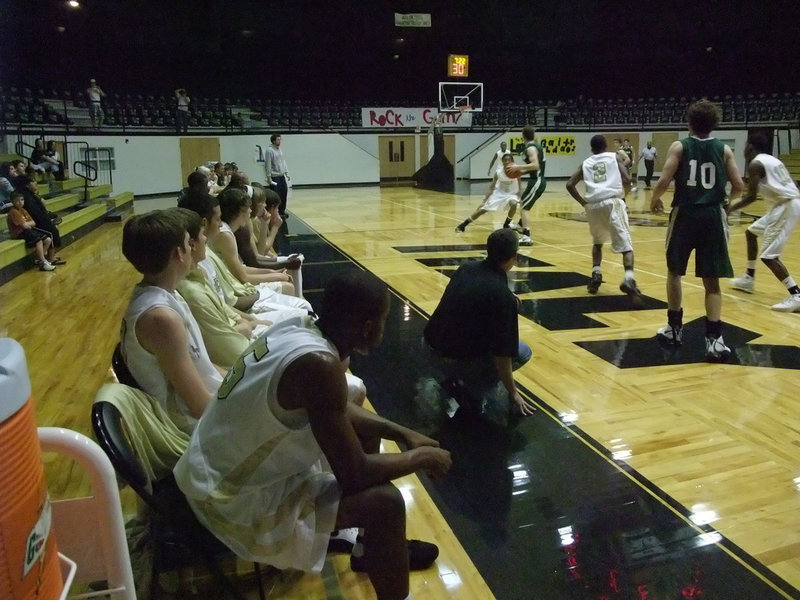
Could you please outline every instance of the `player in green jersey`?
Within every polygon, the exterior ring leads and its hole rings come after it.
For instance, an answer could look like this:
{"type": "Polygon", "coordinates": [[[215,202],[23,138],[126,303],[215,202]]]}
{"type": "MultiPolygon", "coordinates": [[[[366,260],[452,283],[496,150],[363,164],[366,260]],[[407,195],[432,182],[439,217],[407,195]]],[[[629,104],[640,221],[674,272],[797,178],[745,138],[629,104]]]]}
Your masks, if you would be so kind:
{"type": "Polygon", "coordinates": [[[685,275],[690,253],[695,250],[696,276],[702,278],[705,291],[706,320],[705,325],[706,358],[713,361],[726,360],[731,353],[722,338],[720,277],[732,277],[733,273],[728,253],[728,232],[725,209],[727,181],[731,182],[731,198],[741,196],[744,186],[731,148],[710,135],[719,122],[720,112],[716,105],[704,99],[691,104],[687,112],[690,136],[675,142],[670,146],[662,172],[654,190],[651,202],[651,212],[664,213],[661,197],[674,179],[675,188],[666,241],[668,324],[658,331],[658,337],[669,344],[680,345],[682,341],[682,298],[681,277],[685,275]]]}

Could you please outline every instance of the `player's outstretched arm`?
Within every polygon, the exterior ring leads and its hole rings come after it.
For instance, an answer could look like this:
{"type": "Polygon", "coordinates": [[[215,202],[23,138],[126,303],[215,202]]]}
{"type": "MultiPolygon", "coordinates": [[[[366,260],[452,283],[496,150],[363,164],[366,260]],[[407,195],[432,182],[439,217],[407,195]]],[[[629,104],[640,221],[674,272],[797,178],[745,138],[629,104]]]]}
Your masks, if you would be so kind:
{"type": "Polygon", "coordinates": [[[762,179],[766,175],[763,166],[760,162],[754,160],[749,163],[747,174],[748,174],[747,190],[742,199],[737,202],[731,202],[726,209],[728,213],[737,211],[750,204],[756,200],[759,186],[762,179]]]}
{"type": "Polygon", "coordinates": [[[726,173],[731,185],[731,191],[730,196],[732,200],[737,199],[742,193],[744,189],[744,183],[742,179],[732,151],[730,147],[725,144],[724,151],[724,156],[726,173]]]}

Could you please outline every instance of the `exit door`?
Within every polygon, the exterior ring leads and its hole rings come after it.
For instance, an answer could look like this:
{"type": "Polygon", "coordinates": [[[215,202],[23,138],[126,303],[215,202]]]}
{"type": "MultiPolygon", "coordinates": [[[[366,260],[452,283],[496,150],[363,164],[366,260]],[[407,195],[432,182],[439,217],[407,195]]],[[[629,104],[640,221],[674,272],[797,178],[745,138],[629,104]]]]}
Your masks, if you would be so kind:
{"type": "Polygon", "coordinates": [[[407,179],[412,177],[415,171],[415,141],[414,136],[379,136],[380,179],[407,179]]]}

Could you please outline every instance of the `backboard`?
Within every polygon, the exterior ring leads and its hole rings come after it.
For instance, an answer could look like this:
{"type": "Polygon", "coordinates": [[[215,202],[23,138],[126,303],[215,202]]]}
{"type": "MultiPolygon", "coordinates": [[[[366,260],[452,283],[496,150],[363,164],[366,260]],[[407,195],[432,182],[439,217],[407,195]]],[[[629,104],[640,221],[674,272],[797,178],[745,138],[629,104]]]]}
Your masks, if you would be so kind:
{"type": "Polygon", "coordinates": [[[457,82],[439,82],[439,112],[457,112],[461,111],[476,112],[482,112],[483,106],[483,83],[457,82]]]}

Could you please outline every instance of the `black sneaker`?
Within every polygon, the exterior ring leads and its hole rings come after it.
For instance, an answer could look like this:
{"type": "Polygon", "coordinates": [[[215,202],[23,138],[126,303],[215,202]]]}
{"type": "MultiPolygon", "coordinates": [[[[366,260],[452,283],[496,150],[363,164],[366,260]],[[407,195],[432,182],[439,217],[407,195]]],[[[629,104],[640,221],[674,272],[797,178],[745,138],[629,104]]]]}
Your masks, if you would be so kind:
{"type": "MultiPolygon", "coordinates": [[[[409,570],[414,571],[424,570],[430,567],[438,557],[439,553],[438,547],[434,544],[418,540],[408,540],[407,543],[409,562],[409,570]]],[[[355,572],[366,572],[366,560],[364,556],[359,557],[351,556],[351,569],[355,572]]]]}
{"type": "Polygon", "coordinates": [[[328,553],[343,553],[347,554],[351,553],[358,537],[358,528],[350,528],[336,531],[330,537],[327,549],[328,553]]]}
{"type": "Polygon", "coordinates": [[[631,279],[625,279],[620,285],[620,290],[625,293],[632,296],[640,296],[642,295],[636,284],[635,280],[631,279]]]}
{"type": "Polygon", "coordinates": [[[591,281],[587,285],[587,289],[588,293],[592,294],[596,294],[599,288],[603,281],[602,276],[600,272],[593,272],[591,277],[591,281]]]}
{"type": "Polygon", "coordinates": [[[458,233],[462,233],[465,231],[465,227],[463,225],[459,224],[459,225],[455,227],[455,232],[458,233]]]}

